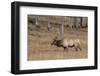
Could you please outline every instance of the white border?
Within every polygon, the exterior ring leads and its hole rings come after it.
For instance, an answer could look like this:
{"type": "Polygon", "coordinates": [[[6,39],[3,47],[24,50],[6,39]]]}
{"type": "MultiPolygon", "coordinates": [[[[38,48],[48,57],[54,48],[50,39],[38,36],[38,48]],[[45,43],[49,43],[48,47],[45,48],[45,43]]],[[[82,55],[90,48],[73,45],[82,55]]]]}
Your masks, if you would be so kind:
{"type": "Polygon", "coordinates": [[[94,64],[94,11],[86,10],[81,10],[65,9],[49,8],[35,7],[31,7],[21,6],[20,9],[20,70],[38,69],[50,68],[54,68],[69,67],[87,66],[93,66],[94,64]],[[53,60],[37,61],[27,61],[27,16],[28,14],[41,15],[51,15],[66,16],[87,16],[88,18],[88,59],[72,59],[68,60],[70,59],[66,60],[53,60]]]}

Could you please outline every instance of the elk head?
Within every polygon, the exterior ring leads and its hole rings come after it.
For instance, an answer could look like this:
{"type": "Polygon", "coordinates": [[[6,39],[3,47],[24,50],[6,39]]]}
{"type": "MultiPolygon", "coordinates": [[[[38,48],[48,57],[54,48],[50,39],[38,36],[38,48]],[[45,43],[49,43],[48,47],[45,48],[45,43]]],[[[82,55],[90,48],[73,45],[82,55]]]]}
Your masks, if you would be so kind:
{"type": "Polygon", "coordinates": [[[52,45],[56,45],[58,47],[62,46],[62,40],[57,40],[57,37],[56,37],[52,40],[54,41],[50,44],[52,45]]]}
{"type": "Polygon", "coordinates": [[[53,40],[53,43],[52,41],[51,45],[55,45],[57,41],[57,37],[56,36],[53,40]]]}

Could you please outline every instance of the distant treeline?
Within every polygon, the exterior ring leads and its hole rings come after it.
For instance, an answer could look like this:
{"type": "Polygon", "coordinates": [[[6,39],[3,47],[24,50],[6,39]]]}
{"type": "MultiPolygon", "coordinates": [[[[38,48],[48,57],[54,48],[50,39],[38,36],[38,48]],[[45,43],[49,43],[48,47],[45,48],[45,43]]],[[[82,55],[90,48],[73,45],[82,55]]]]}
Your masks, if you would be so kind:
{"type": "Polygon", "coordinates": [[[53,24],[58,25],[63,23],[64,25],[65,26],[73,28],[76,27],[87,27],[88,25],[88,17],[84,17],[72,16],[44,16],[40,15],[42,16],[36,15],[37,16],[33,15],[28,15],[28,23],[31,23],[35,25],[45,24],[43,25],[48,24],[53,24]]]}

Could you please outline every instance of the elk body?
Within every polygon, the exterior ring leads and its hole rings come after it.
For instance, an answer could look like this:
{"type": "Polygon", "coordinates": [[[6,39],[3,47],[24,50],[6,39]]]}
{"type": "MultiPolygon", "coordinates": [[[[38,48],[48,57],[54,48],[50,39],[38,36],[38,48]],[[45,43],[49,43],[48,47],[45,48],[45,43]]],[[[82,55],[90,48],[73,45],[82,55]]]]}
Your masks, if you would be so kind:
{"type": "Polygon", "coordinates": [[[56,37],[51,44],[51,45],[55,45],[55,46],[64,48],[64,50],[68,50],[68,48],[73,48],[74,47],[76,51],[81,50],[82,50],[81,47],[80,40],[78,39],[67,39],[57,40],[57,37],[56,37]]]}

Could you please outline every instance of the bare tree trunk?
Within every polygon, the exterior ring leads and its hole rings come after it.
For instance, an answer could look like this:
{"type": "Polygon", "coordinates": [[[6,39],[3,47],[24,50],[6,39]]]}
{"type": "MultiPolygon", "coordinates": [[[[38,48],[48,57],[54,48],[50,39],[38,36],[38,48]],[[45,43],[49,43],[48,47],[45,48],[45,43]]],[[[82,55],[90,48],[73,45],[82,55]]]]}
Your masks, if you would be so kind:
{"type": "Polygon", "coordinates": [[[77,19],[78,18],[74,17],[74,26],[76,29],[77,25],[76,26],[77,23],[77,19]]]}
{"type": "Polygon", "coordinates": [[[36,16],[35,19],[35,24],[36,28],[40,28],[39,21],[39,16],[36,16]]]}
{"type": "Polygon", "coordinates": [[[70,29],[73,33],[74,23],[75,23],[74,20],[75,20],[74,17],[68,17],[67,20],[67,25],[70,29]]]}
{"type": "Polygon", "coordinates": [[[50,16],[48,16],[48,21],[47,28],[49,32],[51,27],[50,22],[50,16]]]}
{"type": "Polygon", "coordinates": [[[82,17],[80,17],[80,25],[82,28],[82,17]]]}
{"type": "Polygon", "coordinates": [[[60,39],[63,39],[64,37],[64,20],[65,19],[61,18],[61,25],[59,25],[59,29],[60,35],[59,34],[60,39]]]}
{"type": "Polygon", "coordinates": [[[87,21],[88,21],[86,17],[83,17],[82,20],[82,25],[83,27],[87,27],[87,23],[88,25],[87,21]]]}
{"type": "Polygon", "coordinates": [[[81,20],[82,22],[81,17],[76,17],[76,28],[80,28],[81,26],[81,20]]]}
{"type": "Polygon", "coordinates": [[[71,29],[72,31],[73,25],[72,18],[71,17],[67,18],[70,19],[68,21],[68,25],[71,29]]]}

